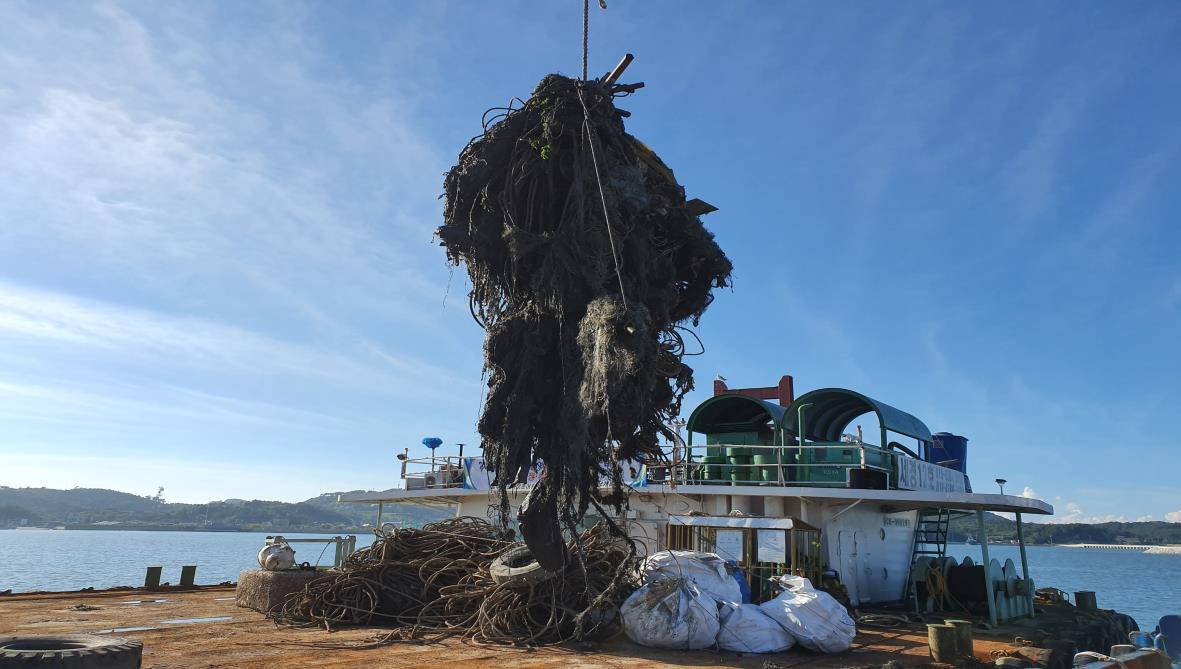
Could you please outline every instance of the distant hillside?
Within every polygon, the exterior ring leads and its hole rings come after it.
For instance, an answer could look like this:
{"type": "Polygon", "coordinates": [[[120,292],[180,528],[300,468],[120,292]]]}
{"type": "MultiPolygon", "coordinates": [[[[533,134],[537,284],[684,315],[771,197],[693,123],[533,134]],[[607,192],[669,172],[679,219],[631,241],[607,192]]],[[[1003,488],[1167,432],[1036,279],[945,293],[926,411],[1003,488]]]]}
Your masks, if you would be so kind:
{"type": "MultiPolygon", "coordinates": [[[[383,522],[402,522],[409,526],[420,526],[425,523],[454,516],[454,511],[440,508],[414,504],[386,504],[382,514],[383,522]]],[[[377,517],[378,509],[376,504],[341,503],[336,501],[338,495],[347,493],[342,492],[325,493],[307,500],[303,503],[345,514],[357,524],[375,524],[377,517]]],[[[352,492],[368,492],[366,491],[348,491],[352,492]]]]}
{"type": "MultiPolygon", "coordinates": [[[[269,532],[333,532],[364,533],[372,530],[377,520],[377,505],[336,502],[338,493],[326,493],[298,503],[235,499],[199,504],[168,503],[149,497],[102,489],[83,489],[13,488],[0,486],[0,528],[25,526],[44,527],[201,530],[243,530],[269,532]]],[[[1025,522],[1025,539],[1029,544],[1075,543],[1181,544],[1181,523],[1153,522],[1082,524],[1050,524],[1025,522]]],[[[416,526],[453,515],[449,510],[413,504],[389,504],[384,508],[383,521],[416,526]]],[[[989,541],[1003,542],[1017,539],[1015,522],[988,512],[985,517],[989,541]]],[[[977,520],[974,515],[954,520],[949,529],[949,539],[955,543],[978,538],[977,520]]]]}
{"type": "MultiPolygon", "coordinates": [[[[1153,522],[1116,522],[1093,524],[1072,523],[1068,524],[1056,524],[1023,522],[1023,530],[1025,541],[1030,544],[1102,543],[1107,544],[1181,544],[1181,523],[1153,522]]],[[[988,512],[984,518],[989,541],[1016,541],[1016,522],[988,512]]],[[[976,517],[972,516],[953,520],[949,528],[949,541],[962,542],[969,538],[978,539],[978,527],[976,517]]]]}
{"type": "MultiPolygon", "coordinates": [[[[198,504],[166,503],[157,499],[102,489],[85,489],[59,490],[44,488],[13,488],[0,486],[0,527],[40,526],[95,527],[138,529],[245,530],[273,532],[313,531],[354,532],[363,531],[377,521],[377,505],[337,503],[335,493],[329,493],[298,503],[237,499],[198,504]]],[[[448,516],[449,512],[416,505],[388,505],[382,520],[417,525],[448,516]]]]}
{"type": "Polygon", "coordinates": [[[93,509],[103,509],[118,513],[139,513],[150,512],[160,505],[150,497],[143,497],[111,490],[78,488],[69,491],[44,488],[12,488],[0,486],[0,507],[16,507],[37,518],[52,517],[60,517],[93,509]]]}

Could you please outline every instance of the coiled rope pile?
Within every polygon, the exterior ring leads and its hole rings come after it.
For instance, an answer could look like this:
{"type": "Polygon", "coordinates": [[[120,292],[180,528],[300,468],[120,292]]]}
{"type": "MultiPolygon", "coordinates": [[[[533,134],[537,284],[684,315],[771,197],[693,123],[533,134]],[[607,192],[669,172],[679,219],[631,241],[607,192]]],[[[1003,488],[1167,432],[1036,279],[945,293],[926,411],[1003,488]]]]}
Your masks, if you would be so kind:
{"type": "Polygon", "coordinates": [[[303,592],[293,594],[270,617],[281,624],[332,627],[348,625],[376,625],[396,627],[377,644],[415,640],[428,641],[457,636],[479,643],[537,646],[605,636],[618,630],[618,606],[636,587],[637,562],[633,546],[601,523],[583,532],[567,548],[575,558],[560,571],[531,578],[498,583],[489,571],[496,557],[515,545],[497,528],[483,520],[465,517],[425,525],[422,529],[398,529],[378,538],[372,546],[351,555],[340,571],[310,582],[303,592]]]}
{"type": "Polygon", "coordinates": [[[338,572],[332,572],[309,583],[302,592],[294,593],[272,617],[284,623],[322,626],[328,629],[343,625],[398,624],[428,603],[437,599],[442,588],[455,585],[511,545],[502,531],[479,519],[464,517],[426,524],[422,529],[396,529],[376,540],[372,546],[353,553],[338,572]]]}

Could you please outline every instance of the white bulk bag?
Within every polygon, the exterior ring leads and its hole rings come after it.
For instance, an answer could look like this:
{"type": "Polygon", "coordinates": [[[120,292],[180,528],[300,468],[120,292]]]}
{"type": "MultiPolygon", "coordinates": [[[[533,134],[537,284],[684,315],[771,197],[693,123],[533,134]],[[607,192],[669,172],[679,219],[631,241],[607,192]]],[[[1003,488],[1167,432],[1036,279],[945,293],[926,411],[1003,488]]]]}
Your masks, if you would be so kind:
{"type": "Polygon", "coordinates": [[[642,565],[641,574],[645,583],[671,577],[687,578],[693,581],[699,589],[719,601],[738,602],[742,600],[741,590],[736,580],[727,570],[725,561],[715,553],[665,550],[649,556],[642,565]]]}
{"type": "Polygon", "coordinates": [[[717,605],[709,595],[705,594],[690,580],[679,578],[665,578],[645,585],[635,592],[622,604],[621,611],[625,632],[632,641],[640,645],[659,648],[696,650],[712,647],[716,642],[719,626],[717,605]]]}
{"type": "Polygon", "coordinates": [[[777,622],[765,613],[758,605],[729,602],[720,602],[719,607],[720,628],[717,638],[717,645],[724,650],[746,653],[772,653],[786,651],[795,644],[794,638],[777,622]]]}
{"type": "Polygon", "coordinates": [[[759,605],[763,611],[786,629],[803,647],[820,652],[835,653],[848,650],[856,634],[855,624],[844,607],[829,594],[814,589],[808,579],[795,576],[782,576],[775,580],[786,590],[775,598],[759,605]]]}

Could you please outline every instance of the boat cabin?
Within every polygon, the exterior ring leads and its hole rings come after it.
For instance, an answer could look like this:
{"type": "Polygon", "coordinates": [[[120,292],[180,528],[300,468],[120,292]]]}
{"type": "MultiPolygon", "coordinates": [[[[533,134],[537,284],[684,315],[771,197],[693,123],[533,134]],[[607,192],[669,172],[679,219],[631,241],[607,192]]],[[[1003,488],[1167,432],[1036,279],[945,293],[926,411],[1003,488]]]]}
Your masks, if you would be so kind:
{"type": "MultiPolygon", "coordinates": [[[[1033,591],[1021,532],[1023,514],[1052,514],[1052,507],[1039,499],[973,492],[966,471],[966,439],[946,432],[932,433],[918,417],[857,391],[827,387],[793,397],[793,378],[784,375],[777,386],[730,390],[722,379],[715,382],[714,395],[697,406],[684,424],[688,436],[668,445],[661,462],[624,462],[624,479],[630,490],[626,515],[618,519],[646,550],[693,549],[727,554],[744,575],[755,599],[769,597],[768,577],[787,572],[836,583],[853,607],[902,601],[919,610],[936,610],[953,601],[972,607],[992,623],[1033,613],[1033,591]],[[990,559],[984,512],[1010,513],[1016,518],[1022,568],[990,559]],[[975,514],[982,561],[959,563],[947,554],[948,526],[955,517],[975,514]],[[868,437],[854,421],[869,414],[877,419],[874,434],[868,437]]],[[[430,458],[412,458],[409,449],[398,455],[404,486],[377,493],[342,493],[341,502],[376,503],[380,519],[386,504],[407,503],[443,506],[460,515],[487,516],[491,476],[481,456],[435,455],[439,440],[429,439],[430,458]]],[[[519,505],[539,472],[530,472],[509,495],[519,505]]]]}

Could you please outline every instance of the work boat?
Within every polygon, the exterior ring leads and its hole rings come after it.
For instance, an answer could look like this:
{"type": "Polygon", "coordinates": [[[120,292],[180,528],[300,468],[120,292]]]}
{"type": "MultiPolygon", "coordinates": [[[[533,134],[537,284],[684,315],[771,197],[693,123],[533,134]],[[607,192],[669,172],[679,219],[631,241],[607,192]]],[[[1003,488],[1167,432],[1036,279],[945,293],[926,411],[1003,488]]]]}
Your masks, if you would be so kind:
{"type": "MultiPolygon", "coordinates": [[[[685,424],[687,437],[668,447],[665,464],[625,463],[623,474],[629,489],[628,511],[619,520],[649,553],[667,549],[709,551],[723,556],[746,578],[755,603],[772,597],[772,577],[787,573],[804,576],[846,598],[852,607],[900,603],[919,612],[941,610],[951,601],[961,614],[965,606],[993,624],[1032,614],[1035,587],[1029,574],[1021,523],[1025,514],[1053,514],[1051,504],[1023,496],[973,492],[966,470],[967,439],[947,432],[932,433],[919,418],[851,389],[823,388],[794,397],[792,376],[783,376],[777,386],[731,390],[720,377],[714,384],[714,395],[697,406],[685,424]],[[1020,572],[1012,561],[990,560],[985,511],[1014,513],[1020,550],[1020,572]],[[948,525],[956,517],[973,515],[983,563],[947,557],[948,525]],[[876,419],[876,445],[865,439],[859,424],[850,432],[857,418],[876,419]]],[[[379,520],[389,504],[442,505],[460,515],[487,516],[491,476],[482,458],[462,455],[415,459],[401,453],[403,486],[381,492],[341,494],[340,502],[377,503],[379,520]]],[[[520,504],[530,485],[528,480],[512,492],[514,504],[520,504]]]]}

